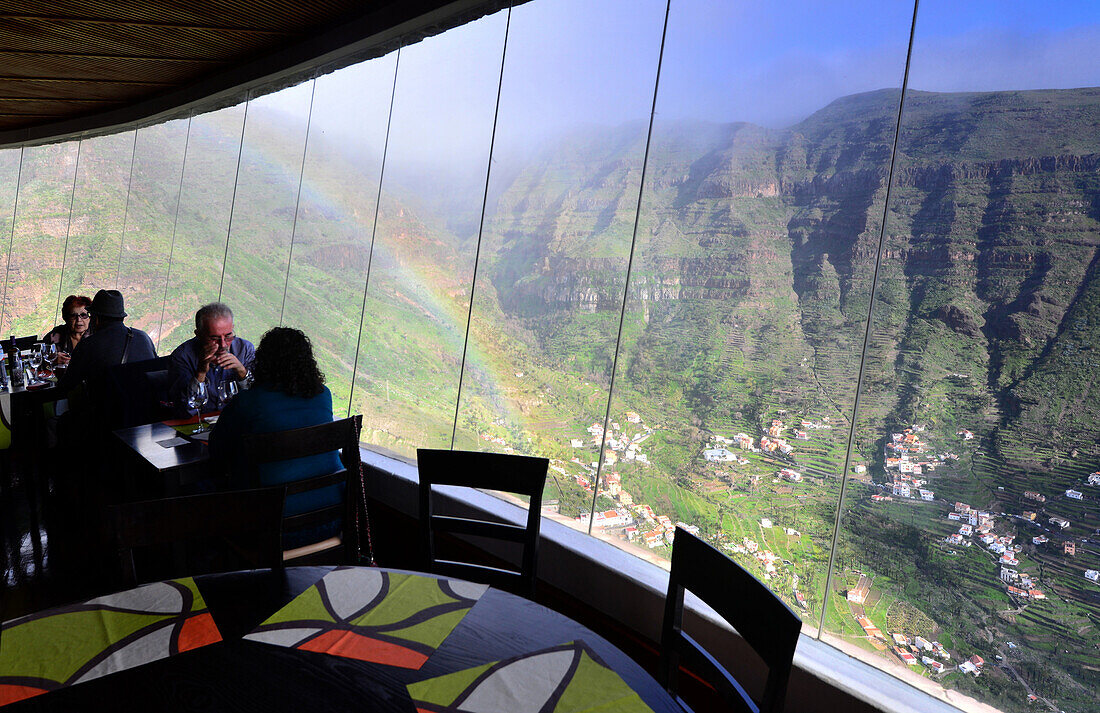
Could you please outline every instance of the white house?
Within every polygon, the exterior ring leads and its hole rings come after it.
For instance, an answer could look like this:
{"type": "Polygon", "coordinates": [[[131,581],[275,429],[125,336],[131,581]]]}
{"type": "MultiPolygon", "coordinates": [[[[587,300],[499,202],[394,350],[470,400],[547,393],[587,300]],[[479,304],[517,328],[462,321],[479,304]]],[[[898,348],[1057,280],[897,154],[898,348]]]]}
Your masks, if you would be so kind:
{"type": "Polygon", "coordinates": [[[734,454],[727,449],[722,448],[704,450],[704,456],[707,461],[712,462],[726,462],[733,461],[735,458],[734,454]]]}
{"type": "Polygon", "coordinates": [[[1065,490],[1065,496],[1072,499],[1081,500],[1083,499],[1083,494],[1082,492],[1070,489],[1065,490]]]}
{"type": "Polygon", "coordinates": [[[1100,581],[1100,571],[1094,570],[1086,570],[1084,573],[1085,578],[1090,580],[1096,582],[1100,581]]]}

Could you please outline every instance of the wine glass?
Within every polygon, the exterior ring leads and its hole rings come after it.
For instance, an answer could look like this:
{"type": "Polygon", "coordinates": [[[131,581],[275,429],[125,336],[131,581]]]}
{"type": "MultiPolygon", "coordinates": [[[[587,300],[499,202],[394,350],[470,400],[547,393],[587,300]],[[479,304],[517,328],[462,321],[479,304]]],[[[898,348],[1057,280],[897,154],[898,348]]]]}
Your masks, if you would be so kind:
{"type": "Polygon", "coordinates": [[[206,382],[193,382],[187,396],[187,403],[189,408],[197,410],[198,420],[198,427],[191,433],[199,433],[208,430],[202,423],[201,411],[203,406],[208,402],[209,396],[209,391],[206,382]]]}
{"type": "Polygon", "coordinates": [[[44,360],[52,373],[55,369],[58,355],[57,349],[57,345],[52,342],[44,346],[44,360]]]}
{"type": "Polygon", "coordinates": [[[222,407],[231,400],[236,397],[239,392],[239,387],[238,382],[234,379],[228,379],[222,383],[220,387],[222,399],[222,407]]]}
{"type": "Polygon", "coordinates": [[[41,367],[43,359],[42,345],[39,343],[35,343],[32,347],[29,358],[29,362],[32,369],[33,381],[35,384],[40,383],[39,378],[39,371],[41,367]]]}

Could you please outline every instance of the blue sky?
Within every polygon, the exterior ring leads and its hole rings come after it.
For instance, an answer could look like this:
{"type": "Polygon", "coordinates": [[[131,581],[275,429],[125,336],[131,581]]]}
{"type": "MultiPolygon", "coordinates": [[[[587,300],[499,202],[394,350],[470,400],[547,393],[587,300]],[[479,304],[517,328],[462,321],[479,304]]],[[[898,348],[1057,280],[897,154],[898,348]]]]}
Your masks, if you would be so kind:
{"type": "MultiPolygon", "coordinates": [[[[913,5],[889,0],[809,0],[778,2],[730,0],[673,0],[657,107],[661,119],[696,118],[717,121],[747,121],[777,127],[795,123],[839,96],[901,85],[913,5]]],[[[576,126],[620,124],[649,116],[665,0],[535,0],[512,10],[498,129],[500,146],[529,146],[576,126]]],[[[1100,86],[1100,0],[921,0],[909,86],[934,92],[1100,86]]],[[[483,152],[493,111],[505,32],[506,14],[502,12],[406,48],[401,54],[391,147],[426,157],[448,154],[458,159],[483,152]]],[[[329,131],[356,136],[385,119],[394,57],[371,61],[376,69],[348,68],[320,80],[317,94],[333,98],[315,109],[313,122],[329,131]]]]}

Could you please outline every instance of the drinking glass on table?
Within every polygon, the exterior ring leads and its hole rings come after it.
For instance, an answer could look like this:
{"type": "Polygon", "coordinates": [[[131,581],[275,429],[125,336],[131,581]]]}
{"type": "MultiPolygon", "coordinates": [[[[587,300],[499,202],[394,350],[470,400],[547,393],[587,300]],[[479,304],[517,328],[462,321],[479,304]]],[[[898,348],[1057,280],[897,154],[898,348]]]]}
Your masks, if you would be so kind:
{"type": "Polygon", "coordinates": [[[58,353],[57,350],[57,345],[53,343],[44,345],[44,360],[51,372],[53,372],[56,366],[58,353]]]}
{"type": "Polygon", "coordinates": [[[39,377],[39,373],[43,360],[42,343],[37,343],[32,346],[29,359],[34,384],[40,383],[39,377]]]}
{"type": "Polygon", "coordinates": [[[233,379],[226,379],[221,382],[218,387],[219,402],[222,408],[239,393],[239,387],[237,381],[233,379]]]}
{"type": "Polygon", "coordinates": [[[188,392],[187,401],[189,408],[197,410],[198,418],[198,427],[191,433],[198,433],[210,430],[202,424],[202,407],[209,401],[209,391],[206,382],[193,382],[188,392]]]}

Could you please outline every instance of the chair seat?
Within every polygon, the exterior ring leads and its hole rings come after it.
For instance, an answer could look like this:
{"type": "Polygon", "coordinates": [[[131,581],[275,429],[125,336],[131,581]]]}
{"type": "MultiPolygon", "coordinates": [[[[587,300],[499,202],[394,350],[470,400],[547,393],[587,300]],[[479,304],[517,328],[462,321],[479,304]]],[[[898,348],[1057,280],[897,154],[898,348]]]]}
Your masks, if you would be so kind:
{"type": "Polygon", "coordinates": [[[324,551],[342,546],[344,540],[340,534],[321,541],[300,547],[283,551],[282,558],[284,562],[309,556],[324,551]]]}

